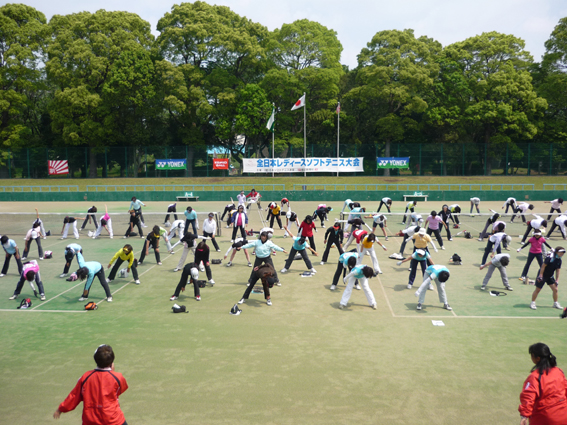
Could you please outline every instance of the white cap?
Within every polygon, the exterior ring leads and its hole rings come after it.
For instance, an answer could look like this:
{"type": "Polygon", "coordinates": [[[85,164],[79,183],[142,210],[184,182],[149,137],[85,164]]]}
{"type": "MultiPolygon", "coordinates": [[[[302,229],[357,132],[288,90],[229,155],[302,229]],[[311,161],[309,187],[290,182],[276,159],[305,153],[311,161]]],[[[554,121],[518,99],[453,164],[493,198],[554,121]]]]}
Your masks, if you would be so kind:
{"type": "Polygon", "coordinates": [[[425,256],[426,251],[422,249],[417,249],[416,252],[419,256],[425,256]]]}
{"type": "Polygon", "coordinates": [[[420,235],[425,235],[426,233],[426,229],[424,228],[420,228],[419,232],[417,233],[420,235]]]}
{"type": "Polygon", "coordinates": [[[199,272],[197,268],[195,268],[195,267],[191,269],[191,277],[195,280],[197,280],[199,276],[199,272]]]}

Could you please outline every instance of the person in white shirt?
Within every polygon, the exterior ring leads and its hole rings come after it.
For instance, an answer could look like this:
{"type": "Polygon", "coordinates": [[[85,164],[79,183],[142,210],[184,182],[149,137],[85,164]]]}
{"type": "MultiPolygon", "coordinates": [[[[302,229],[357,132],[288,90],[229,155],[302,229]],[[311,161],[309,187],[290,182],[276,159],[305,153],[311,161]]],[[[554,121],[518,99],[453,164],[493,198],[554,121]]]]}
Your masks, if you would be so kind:
{"type": "Polygon", "coordinates": [[[551,218],[553,213],[556,212],[560,214],[561,214],[561,210],[560,210],[562,203],[563,205],[563,200],[562,198],[558,198],[551,201],[544,201],[544,203],[550,203],[551,205],[550,213],[547,218],[548,222],[551,218]]]}
{"type": "Polygon", "coordinates": [[[502,227],[497,228],[499,231],[489,237],[481,262],[481,264],[485,264],[489,254],[492,253],[491,255],[493,256],[501,253],[501,245],[504,239],[509,243],[511,242],[511,237],[505,234],[502,227]]]}
{"type": "Polygon", "coordinates": [[[505,210],[505,214],[507,213],[509,208],[511,207],[513,212],[515,211],[516,207],[516,199],[511,197],[505,201],[505,202],[502,207],[502,209],[506,208],[505,210]]]}
{"type": "Polygon", "coordinates": [[[549,238],[552,233],[555,229],[558,226],[564,241],[567,237],[566,236],[566,230],[565,228],[567,220],[567,215],[563,214],[563,215],[558,216],[553,222],[551,227],[546,236],[546,238],[549,238]]]}
{"type": "Polygon", "coordinates": [[[526,222],[525,213],[529,210],[533,210],[535,205],[524,202],[520,202],[522,203],[517,204],[516,208],[513,215],[512,214],[511,222],[513,223],[517,213],[520,213],[521,218],[524,223],[526,222]]]}
{"type": "Polygon", "coordinates": [[[403,256],[406,244],[408,240],[413,238],[414,234],[418,233],[421,228],[419,225],[415,225],[402,230],[401,232],[404,238],[401,245],[399,253],[395,253],[389,256],[390,259],[394,259],[403,260],[404,258],[403,256]]]}
{"type": "Polygon", "coordinates": [[[478,214],[480,214],[479,206],[480,204],[480,198],[476,197],[472,197],[474,198],[470,198],[471,207],[470,209],[470,213],[472,216],[473,208],[474,207],[475,207],[478,214]]]}
{"type": "Polygon", "coordinates": [[[217,229],[217,224],[214,218],[214,213],[210,212],[207,219],[204,220],[203,225],[203,236],[211,238],[213,244],[217,252],[220,252],[220,249],[216,241],[215,236],[217,229]]]}
{"type": "Polygon", "coordinates": [[[387,217],[382,214],[376,214],[378,213],[364,217],[367,218],[373,218],[373,220],[372,233],[376,233],[375,232],[376,227],[380,227],[382,231],[386,241],[388,241],[388,237],[385,229],[387,226],[387,217]]]}
{"type": "Polygon", "coordinates": [[[506,270],[510,260],[510,254],[497,254],[489,261],[485,264],[483,264],[478,268],[481,270],[488,267],[488,270],[482,283],[481,290],[486,290],[487,285],[492,276],[495,269],[498,268],[501,275],[503,285],[508,291],[512,291],[514,289],[510,286],[506,270]]]}
{"type": "Polygon", "coordinates": [[[385,197],[381,199],[380,204],[377,210],[379,213],[383,205],[385,205],[388,211],[388,213],[391,213],[392,199],[388,197],[385,197]]]}
{"type": "Polygon", "coordinates": [[[169,238],[167,239],[171,239],[176,236],[180,238],[184,235],[185,223],[185,221],[181,219],[177,220],[176,220],[172,223],[167,236],[169,238]]]}
{"type": "Polygon", "coordinates": [[[527,221],[527,229],[523,237],[521,242],[524,243],[532,229],[539,230],[543,233],[544,229],[547,228],[547,224],[548,224],[547,220],[544,219],[538,215],[534,214],[532,215],[537,218],[527,221]]]}
{"type": "Polygon", "coordinates": [[[242,205],[245,206],[246,204],[246,196],[243,190],[242,192],[241,190],[240,194],[237,195],[238,206],[242,205]]]}

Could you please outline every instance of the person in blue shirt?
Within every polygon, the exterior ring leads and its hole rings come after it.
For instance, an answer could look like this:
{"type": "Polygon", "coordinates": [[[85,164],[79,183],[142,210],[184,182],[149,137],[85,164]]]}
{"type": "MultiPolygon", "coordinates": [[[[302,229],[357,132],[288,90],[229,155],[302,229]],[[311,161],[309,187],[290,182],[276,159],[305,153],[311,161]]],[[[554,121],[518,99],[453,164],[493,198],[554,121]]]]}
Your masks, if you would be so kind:
{"type": "Polygon", "coordinates": [[[439,301],[443,303],[443,308],[450,311],[453,310],[448,303],[445,288],[445,282],[450,278],[450,272],[445,266],[439,265],[431,265],[425,270],[423,283],[415,293],[415,296],[419,298],[417,306],[417,310],[421,310],[424,302],[428,286],[434,281],[437,287],[439,297],[439,301]]]}
{"type": "Polygon", "coordinates": [[[95,276],[97,276],[106,294],[106,298],[108,302],[112,302],[112,296],[108,284],[106,280],[103,266],[98,262],[93,261],[89,262],[85,262],[83,255],[79,252],[76,253],[78,263],[80,268],[76,272],[78,280],[83,280],[87,279],[84,289],[83,294],[79,299],[79,301],[84,301],[88,299],[90,290],[95,276]]]}
{"type": "Polygon", "coordinates": [[[74,243],[72,243],[67,246],[64,251],[64,257],[66,261],[63,272],[59,277],[61,278],[65,277],[68,273],[74,257],[77,253],[81,253],[82,255],[83,251],[81,245],[74,243]]]}
{"type": "Polygon", "coordinates": [[[339,309],[343,309],[346,308],[356,281],[358,279],[366,296],[368,303],[373,309],[377,309],[377,306],[374,295],[368,284],[368,280],[374,276],[374,271],[371,267],[360,264],[354,267],[348,275],[343,280],[347,285],[341,299],[339,305],[339,309]]]}
{"type": "Polygon", "coordinates": [[[144,203],[135,197],[132,197],[131,202],[129,209],[130,210],[134,210],[137,216],[139,217],[143,227],[147,227],[145,224],[142,212],[142,206],[147,206],[144,203]]]}
{"type": "Polygon", "coordinates": [[[274,278],[277,286],[281,286],[271,258],[272,250],[279,251],[287,254],[287,251],[270,241],[268,232],[261,232],[258,238],[254,241],[252,241],[244,245],[239,248],[235,248],[236,250],[254,248],[256,255],[256,257],[251,274],[248,280],[249,284],[254,277],[254,269],[265,263],[270,264],[274,270],[274,278]]]}
{"type": "Polygon", "coordinates": [[[19,274],[22,274],[23,267],[20,255],[19,250],[15,241],[11,239],[6,235],[4,235],[0,238],[0,242],[6,254],[4,264],[1,272],[0,277],[3,277],[7,274],[11,257],[14,256],[18,267],[19,274]]]}
{"type": "Polygon", "coordinates": [[[193,210],[191,206],[188,206],[184,214],[186,218],[185,224],[185,228],[184,233],[185,233],[189,232],[189,224],[191,224],[193,231],[194,234],[196,235],[199,228],[197,213],[193,210]]]}
{"type": "MultiPolygon", "coordinates": [[[[417,269],[418,263],[421,267],[422,275],[424,275],[428,265],[434,265],[434,264],[428,251],[424,249],[416,249],[411,256],[397,262],[398,267],[404,262],[411,261],[410,266],[410,272],[408,284],[406,289],[411,289],[415,280],[417,269]]],[[[429,288],[432,289],[432,287],[429,288]]]]}
{"type": "MultiPolygon", "coordinates": [[[[337,266],[337,268],[330,288],[331,292],[335,290],[340,278],[341,273],[343,273],[343,280],[346,275],[346,271],[348,267],[349,272],[356,266],[358,257],[358,253],[356,249],[354,249],[340,255],[337,266]]],[[[358,290],[360,288],[357,283],[355,286],[358,290]]]]}
{"type": "Polygon", "coordinates": [[[532,295],[532,301],[530,305],[530,309],[537,309],[535,302],[540,291],[546,283],[552,291],[553,300],[554,300],[553,308],[562,309],[562,308],[558,301],[558,292],[559,276],[562,263],[562,258],[565,253],[565,248],[558,246],[548,254],[542,265],[535,283],[536,287],[532,295]],[[553,275],[555,272],[555,278],[553,275]]]}
{"type": "Polygon", "coordinates": [[[297,253],[299,253],[303,259],[307,268],[313,273],[316,273],[316,271],[313,267],[311,262],[305,250],[308,249],[316,256],[318,256],[318,254],[315,250],[311,248],[305,237],[296,237],[291,233],[290,229],[287,229],[288,234],[290,234],[293,239],[293,243],[288,259],[287,259],[283,269],[282,268],[281,273],[286,273],[289,269],[294,260],[297,253]]]}

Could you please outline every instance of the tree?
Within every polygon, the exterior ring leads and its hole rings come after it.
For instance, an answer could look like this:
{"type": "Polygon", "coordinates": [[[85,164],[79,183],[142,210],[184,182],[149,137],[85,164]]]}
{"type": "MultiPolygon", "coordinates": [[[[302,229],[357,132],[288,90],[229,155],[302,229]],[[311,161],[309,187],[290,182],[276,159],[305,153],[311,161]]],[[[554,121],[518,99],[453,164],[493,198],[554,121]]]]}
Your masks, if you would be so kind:
{"type": "MultiPolygon", "coordinates": [[[[29,145],[38,141],[41,115],[40,104],[45,86],[40,65],[46,41],[46,18],[42,13],[31,7],[21,4],[8,4],[0,7],[0,141],[3,148],[17,149],[25,145],[29,145]]],[[[1,161],[4,166],[8,157],[8,152],[3,149],[1,161]]],[[[6,170],[2,170],[2,174],[6,174],[6,170]]]]}
{"type": "MultiPolygon", "coordinates": [[[[479,35],[447,47],[445,52],[447,59],[458,64],[465,79],[470,95],[463,101],[462,110],[467,132],[473,135],[475,142],[483,144],[488,151],[484,156],[491,158],[500,155],[507,144],[512,144],[519,139],[531,139],[537,134],[537,127],[535,123],[547,106],[545,99],[538,97],[532,85],[532,80],[528,68],[532,61],[531,56],[524,49],[524,41],[518,38],[494,32],[479,35]]],[[[491,174],[491,160],[485,164],[487,174],[491,174]]],[[[484,157],[479,159],[484,164],[484,157]]]]}
{"type": "Polygon", "coordinates": [[[148,61],[147,53],[153,42],[149,23],[130,13],[99,10],[95,13],[84,12],[63,16],[55,15],[49,23],[53,40],[48,50],[47,75],[58,89],[50,109],[54,129],[62,134],[64,142],[70,145],[88,145],[90,149],[89,177],[97,177],[96,151],[100,148],[121,141],[120,129],[124,124],[125,110],[138,108],[153,91],[144,84],[151,80],[152,68],[148,61]],[[138,93],[131,93],[135,88],[138,93]]]}
{"type": "MultiPolygon", "coordinates": [[[[395,30],[378,32],[361,52],[358,58],[358,69],[356,73],[357,84],[346,96],[351,108],[355,108],[360,118],[359,128],[374,138],[385,143],[384,156],[390,156],[391,142],[404,140],[407,132],[416,127],[415,114],[423,113],[428,105],[424,95],[432,88],[438,69],[434,55],[441,50],[441,44],[424,37],[416,39],[412,29],[401,31],[395,30]]],[[[385,170],[385,175],[389,175],[389,170],[385,170]]]]}

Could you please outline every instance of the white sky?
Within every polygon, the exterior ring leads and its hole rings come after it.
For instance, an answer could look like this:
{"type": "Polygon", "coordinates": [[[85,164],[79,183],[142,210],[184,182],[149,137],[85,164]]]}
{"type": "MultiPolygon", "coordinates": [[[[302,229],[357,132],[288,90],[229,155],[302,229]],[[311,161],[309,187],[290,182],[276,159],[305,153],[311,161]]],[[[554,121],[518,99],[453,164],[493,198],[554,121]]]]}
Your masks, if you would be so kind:
{"type": "MultiPolygon", "coordinates": [[[[279,0],[275,1],[257,0],[217,0],[210,3],[228,6],[235,12],[265,26],[270,30],[281,27],[282,24],[305,18],[317,22],[337,32],[338,37],[344,48],[341,61],[352,69],[357,63],[356,57],[378,31],[393,29],[414,29],[416,36],[425,35],[435,39],[445,46],[485,32],[496,31],[522,38],[526,43],[526,50],[530,52],[536,61],[540,61],[545,49],[544,44],[560,19],[567,16],[567,0],[408,0],[389,1],[379,0],[279,0]]],[[[74,0],[24,0],[20,2],[40,10],[49,19],[55,14],[63,15],[87,10],[93,12],[100,9],[111,10],[122,10],[135,13],[151,24],[153,32],[157,36],[156,26],[159,19],[168,11],[175,2],[142,0],[92,0],[88,1],[74,0]]]]}

